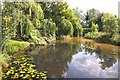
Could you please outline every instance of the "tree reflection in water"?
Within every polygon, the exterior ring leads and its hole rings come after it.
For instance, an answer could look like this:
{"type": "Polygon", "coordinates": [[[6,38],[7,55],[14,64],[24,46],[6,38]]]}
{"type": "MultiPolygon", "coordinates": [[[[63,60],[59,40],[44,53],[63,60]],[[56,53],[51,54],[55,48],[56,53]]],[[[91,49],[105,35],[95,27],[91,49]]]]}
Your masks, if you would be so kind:
{"type": "MultiPolygon", "coordinates": [[[[103,44],[98,44],[94,42],[91,42],[87,41],[84,43],[82,43],[82,41],[78,39],[73,39],[75,40],[64,41],[64,40],[56,42],[55,44],[42,47],[43,46],[37,46],[33,47],[25,52],[25,53],[30,54],[34,58],[36,63],[37,69],[41,71],[41,70],[45,71],[44,70],[48,72],[48,76],[52,78],[59,78],[72,76],[75,77],[74,74],[78,76],[76,77],[83,77],[79,75],[80,71],[75,69],[76,67],[74,66],[78,66],[80,67],[78,68],[82,70],[81,65],[86,65],[86,63],[82,63],[83,61],[82,56],[86,55],[87,56],[85,60],[94,60],[91,58],[95,57],[97,61],[97,59],[99,59],[99,63],[98,64],[96,60],[95,66],[96,65],[101,64],[99,65],[104,71],[104,69],[112,67],[118,60],[118,53],[117,55],[118,48],[116,46],[112,46],[103,44]],[[80,63],[77,65],[76,62],[75,57],[73,56],[77,56],[78,59],[77,59],[80,63]],[[89,58],[89,56],[90,55],[93,57],[89,58]],[[84,53],[79,53],[82,52],[83,52],[84,50],[84,53]],[[72,71],[72,72],[69,71],[72,69],[72,71]],[[72,67],[71,69],[71,65],[72,67]],[[75,72],[77,73],[74,73],[75,72]]],[[[85,73],[86,77],[96,77],[94,76],[88,75],[88,72],[85,73]]],[[[85,68],[89,68],[91,66],[89,66],[85,68]]],[[[98,77],[100,77],[99,75],[98,77]]]]}
{"type": "Polygon", "coordinates": [[[100,60],[101,67],[102,69],[109,68],[112,66],[114,66],[112,65],[116,63],[118,58],[118,54],[120,53],[118,50],[118,47],[117,46],[107,45],[109,44],[104,44],[96,45],[95,43],[91,42],[86,42],[85,47],[86,45],[86,51],[89,55],[90,52],[91,56],[94,52],[96,54],[96,58],[99,58],[100,60]]]}

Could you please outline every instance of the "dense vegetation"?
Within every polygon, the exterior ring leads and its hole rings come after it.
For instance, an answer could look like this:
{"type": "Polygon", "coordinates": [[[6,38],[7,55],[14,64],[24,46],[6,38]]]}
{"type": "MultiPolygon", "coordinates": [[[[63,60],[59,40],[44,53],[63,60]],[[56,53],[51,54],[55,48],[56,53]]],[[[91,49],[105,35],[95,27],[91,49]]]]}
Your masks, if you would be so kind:
{"type": "Polygon", "coordinates": [[[96,40],[103,42],[111,43],[116,45],[120,45],[120,34],[119,36],[120,32],[120,19],[118,19],[115,15],[108,13],[101,13],[97,10],[95,9],[91,9],[89,10],[88,10],[85,18],[86,22],[86,24],[84,26],[84,32],[83,32],[86,38],[88,38],[96,40]]]}
{"type": "MultiPolygon", "coordinates": [[[[57,37],[68,36],[80,36],[82,33],[82,27],[78,20],[77,16],[75,16],[74,11],[68,7],[67,3],[63,2],[51,2],[41,3],[43,2],[36,3],[33,1],[31,2],[23,2],[25,3],[19,2],[4,2],[3,4],[4,6],[2,12],[2,29],[3,35],[2,33],[3,39],[2,49],[4,54],[2,55],[0,55],[1,58],[3,58],[3,55],[11,55],[11,53],[18,53],[18,51],[23,50],[30,46],[32,43],[32,45],[37,44],[43,44],[45,45],[48,40],[53,40],[57,38],[57,37]],[[57,8],[57,12],[56,10],[57,8]]],[[[7,71],[3,69],[3,71],[1,71],[1,76],[3,73],[3,79],[24,79],[22,78],[29,79],[42,78],[46,78],[46,74],[45,76],[44,73],[36,71],[35,68],[31,67],[33,64],[28,62],[32,62],[31,61],[27,61],[28,60],[26,56],[22,57],[20,57],[20,59],[13,60],[9,63],[12,63],[5,68],[8,68],[7,71]],[[23,63],[22,61],[25,61],[23,65],[23,63]],[[21,66],[21,67],[19,66],[20,64],[21,66]],[[11,67],[11,68],[8,67],[12,66],[11,67]],[[17,67],[18,65],[19,67],[19,68],[17,67]],[[25,71],[26,69],[27,71],[27,72],[25,71]],[[17,68],[18,70],[15,69],[17,68]]],[[[3,64],[8,62],[6,60],[2,60],[1,64],[3,64]]],[[[6,59],[8,58],[7,56],[6,59]]]]}
{"type": "MultiPolygon", "coordinates": [[[[71,9],[66,2],[36,2],[33,1],[29,2],[4,2],[3,4],[4,6],[2,10],[2,30],[3,42],[2,47],[3,53],[15,53],[21,50],[23,50],[30,46],[32,43],[32,45],[37,44],[44,44],[44,45],[51,40],[54,40],[59,37],[69,36],[70,37],[78,37],[83,35],[84,37],[97,40],[99,41],[106,42],[118,45],[120,45],[120,19],[119,19],[115,16],[109,13],[100,13],[100,11],[93,9],[88,10],[86,14],[84,15],[80,14],[83,12],[78,9],[79,8],[73,9],[71,9]]],[[[11,78],[14,76],[16,78],[21,78],[18,72],[16,72],[11,78]]],[[[6,60],[2,60],[4,61],[0,63],[5,64],[6,60]]],[[[0,59],[2,59],[3,55],[4,54],[0,55],[0,59]]],[[[31,78],[30,74],[26,76],[29,78],[31,78]]],[[[37,70],[35,75],[39,74],[39,73],[37,70]]],[[[10,72],[6,75],[12,74],[10,72]]],[[[34,72],[34,68],[30,68],[33,70],[34,72]]],[[[40,77],[37,78],[43,78],[39,75],[40,77]]],[[[11,67],[10,69],[8,71],[11,71],[11,67]]],[[[15,63],[15,65],[19,65],[17,64],[15,63]]],[[[14,62],[15,61],[11,62],[14,63],[14,62]]],[[[12,67],[15,68],[15,66],[12,67]]]]}
{"type": "Polygon", "coordinates": [[[39,2],[35,3],[33,0],[33,2],[27,3],[28,2],[23,3],[19,2],[14,3],[6,2],[4,3],[4,7],[2,11],[3,13],[3,19],[2,24],[3,36],[4,40],[9,39],[15,40],[22,41],[32,42],[38,44],[45,44],[46,38],[49,39],[56,39],[56,37],[67,36],[75,37],[76,36],[81,36],[82,34],[85,35],[86,38],[97,39],[101,41],[101,39],[105,41],[106,40],[106,35],[109,35],[109,41],[114,44],[119,44],[119,37],[120,27],[119,29],[120,24],[120,20],[115,16],[109,13],[100,13],[100,11],[93,9],[88,10],[85,16],[83,15],[81,15],[81,11],[77,8],[78,9],[73,9],[69,8],[68,4],[64,2],[39,2]],[[95,35],[96,38],[94,38],[95,35]]]}
{"type": "Polygon", "coordinates": [[[34,80],[32,79],[38,80],[42,78],[42,79],[46,79],[46,72],[43,72],[43,73],[36,70],[35,67],[36,67],[33,63],[33,58],[23,55],[18,58],[16,59],[13,59],[12,63],[9,67],[7,71],[6,69],[6,72],[4,76],[5,79],[11,79],[9,78],[14,79],[25,79],[34,80]]]}

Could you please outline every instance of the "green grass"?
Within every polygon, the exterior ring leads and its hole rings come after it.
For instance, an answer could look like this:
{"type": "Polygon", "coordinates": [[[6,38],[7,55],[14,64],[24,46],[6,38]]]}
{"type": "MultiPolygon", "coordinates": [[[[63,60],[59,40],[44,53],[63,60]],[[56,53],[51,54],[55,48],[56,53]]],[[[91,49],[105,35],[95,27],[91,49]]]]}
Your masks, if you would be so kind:
{"type": "Polygon", "coordinates": [[[8,40],[4,41],[2,48],[3,46],[3,52],[9,53],[13,53],[18,51],[23,50],[29,46],[31,44],[28,42],[21,41],[11,40],[8,40]]]}

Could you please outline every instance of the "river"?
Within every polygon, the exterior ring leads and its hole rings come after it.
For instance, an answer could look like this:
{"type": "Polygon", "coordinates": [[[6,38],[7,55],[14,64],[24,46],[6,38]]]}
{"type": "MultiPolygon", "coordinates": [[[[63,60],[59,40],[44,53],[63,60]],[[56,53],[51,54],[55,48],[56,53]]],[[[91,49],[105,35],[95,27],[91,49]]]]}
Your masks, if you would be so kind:
{"type": "Polygon", "coordinates": [[[34,58],[37,69],[37,70],[42,71],[47,71],[49,79],[50,78],[118,78],[118,63],[120,63],[118,56],[120,56],[117,54],[120,54],[120,46],[116,46],[108,44],[100,43],[98,43],[92,40],[80,38],[71,38],[73,39],[59,40],[56,41],[50,45],[44,46],[40,46],[38,45],[31,47],[27,50],[24,52],[26,53],[34,58]]]}

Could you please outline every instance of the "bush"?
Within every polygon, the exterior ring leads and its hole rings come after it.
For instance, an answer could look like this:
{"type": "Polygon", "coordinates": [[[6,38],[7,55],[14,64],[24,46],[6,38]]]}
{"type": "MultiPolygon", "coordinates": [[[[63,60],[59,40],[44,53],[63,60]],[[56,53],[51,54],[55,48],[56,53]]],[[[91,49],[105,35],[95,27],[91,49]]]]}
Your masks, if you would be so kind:
{"type": "Polygon", "coordinates": [[[99,25],[92,22],[92,24],[91,31],[94,32],[98,32],[98,28],[100,27],[97,26],[99,25]]]}
{"type": "Polygon", "coordinates": [[[87,38],[99,41],[100,42],[111,43],[116,45],[120,45],[120,34],[114,34],[111,38],[111,34],[110,33],[106,33],[94,32],[88,32],[85,36],[85,38],[87,38]]]}
{"type": "Polygon", "coordinates": [[[106,42],[104,41],[109,41],[110,37],[110,34],[106,33],[96,32],[88,32],[85,36],[85,38],[93,39],[96,40],[106,42]]]}
{"type": "Polygon", "coordinates": [[[83,28],[83,35],[88,34],[86,33],[91,32],[91,29],[89,28],[83,28]]]}
{"type": "Polygon", "coordinates": [[[105,42],[110,43],[110,34],[107,33],[102,35],[98,38],[96,39],[102,42],[105,42]]]}
{"type": "Polygon", "coordinates": [[[97,32],[88,32],[85,36],[85,38],[94,39],[95,40],[99,38],[102,34],[101,34],[97,32]]]}
{"type": "Polygon", "coordinates": [[[113,44],[120,45],[120,34],[114,34],[111,39],[110,39],[113,44]]]}
{"type": "Polygon", "coordinates": [[[20,50],[22,50],[28,47],[30,44],[29,42],[20,41],[12,40],[5,40],[3,43],[2,47],[3,51],[3,52],[12,53],[16,52],[20,50]]]}

